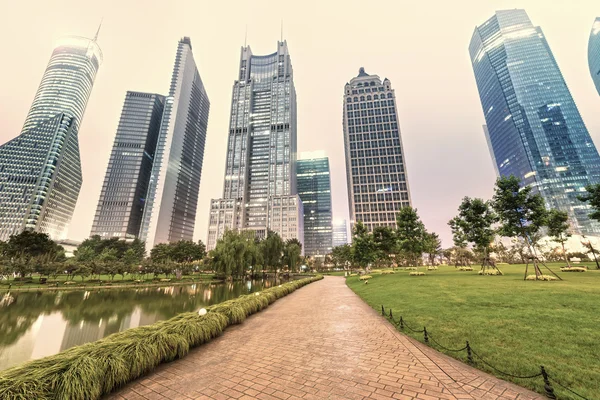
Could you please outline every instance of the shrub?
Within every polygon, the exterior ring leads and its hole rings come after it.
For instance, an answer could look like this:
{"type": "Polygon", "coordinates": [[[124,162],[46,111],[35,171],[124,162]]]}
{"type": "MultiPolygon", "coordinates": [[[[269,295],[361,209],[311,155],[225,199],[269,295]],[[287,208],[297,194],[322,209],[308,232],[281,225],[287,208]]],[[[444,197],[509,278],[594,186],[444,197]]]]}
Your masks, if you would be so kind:
{"type": "Polygon", "coordinates": [[[359,274],[354,273],[350,273],[352,274],[348,275],[352,277],[352,276],[356,276],[359,274]]]}
{"type": "Polygon", "coordinates": [[[423,272],[410,272],[409,275],[412,276],[423,276],[426,274],[423,272]]]}
{"type": "Polygon", "coordinates": [[[533,280],[552,281],[557,280],[557,278],[553,276],[547,275],[539,275],[536,280],[536,275],[528,275],[526,278],[526,280],[533,280]]]}
{"type": "Polygon", "coordinates": [[[585,272],[587,271],[587,267],[562,267],[559,269],[563,272],[585,272]]]}
{"type": "Polygon", "coordinates": [[[458,268],[458,271],[473,271],[473,269],[474,268],[470,267],[463,266],[458,268]]]}
{"type": "Polygon", "coordinates": [[[429,266],[428,265],[427,270],[431,271],[434,270],[438,270],[438,267],[436,266],[429,266]]]}
{"type": "Polygon", "coordinates": [[[150,325],[131,329],[111,335],[103,339],[72,348],[58,354],[29,362],[0,372],[0,399],[9,400],[39,399],[43,400],[58,399],[80,400],[97,399],[118,387],[147,373],[163,362],[171,361],[185,356],[191,348],[202,344],[221,334],[229,324],[241,322],[248,316],[263,309],[276,300],[311,282],[322,279],[322,275],[287,283],[258,293],[239,297],[207,308],[208,314],[201,316],[194,312],[182,313],[173,318],[150,325]]]}
{"type": "Polygon", "coordinates": [[[393,274],[396,272],[392,271],[382,271],[381,274],[384,275],[389,274],[393,274]]]}
{"type": "Polygon", "coordinates": [[[65,280],[64,285],[72,285],[77,283],[74,281],[66,281],[65,280]]]}
{"type": "Polygon", "coordinates": [[[497,269],[486,269],[485,271],[481,270],[477,273],[480,275],[493,276],[500,276],[504,274],[499,270],[497,269]]]}
{"type": "Polygon", "coordinates": [[[361,280],[367,280],[372,278],[372,276],[368,275],[364,275],[359,278],[361,280]]]}
{"type": "Polygon", "coordinates": [[[412,271],[416,271],[417,269],[417,267],[405,267],[404,270],[412,271]]]}

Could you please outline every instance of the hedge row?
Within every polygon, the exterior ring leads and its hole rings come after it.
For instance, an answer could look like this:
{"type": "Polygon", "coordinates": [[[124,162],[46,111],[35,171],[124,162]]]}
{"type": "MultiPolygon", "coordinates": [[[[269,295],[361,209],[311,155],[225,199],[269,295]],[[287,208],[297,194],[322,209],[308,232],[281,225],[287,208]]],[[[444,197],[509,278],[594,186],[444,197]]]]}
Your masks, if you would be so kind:
{"type": "Polygon", "coordinates": [[[183,313],[171,319],[117,333],[100,340],[72,348],[58,354],[28,362],[22,365],[0,372],[0,399],[7,400],[45,399],[76,400],[97,399],[119,387],[149,372],[162,363],[171,361],[185,356],[190,349],[204,343],[221,334],[228,325],[241,323],[250,315],[263,309],[278,299],[311,282],[322,279],[322,275],[291,282],[221,303],[206,308],[207,313],[202,316],[195,312],[183,313]]]}

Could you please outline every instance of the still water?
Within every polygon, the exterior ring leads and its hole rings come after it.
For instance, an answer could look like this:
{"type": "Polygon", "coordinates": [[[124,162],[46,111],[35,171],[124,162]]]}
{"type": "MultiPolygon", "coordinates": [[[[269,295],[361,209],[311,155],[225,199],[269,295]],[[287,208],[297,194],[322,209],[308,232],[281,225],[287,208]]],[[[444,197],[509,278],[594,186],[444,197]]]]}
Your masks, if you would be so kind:
{"type": "Polygon", "coordinates": [[[167,319],[182,312],[195,311],[202,307],[222,302],[249,293],[273,286],[276,282],[272,280],[254,280],[254,281],[198,285],[172,286],[131,289],[111,289],[88,291],[70,291],[6,292],[0,293],[0,370],[31,360],[54,354],[74,346],[100,339],[113,333],[167,319]]]}

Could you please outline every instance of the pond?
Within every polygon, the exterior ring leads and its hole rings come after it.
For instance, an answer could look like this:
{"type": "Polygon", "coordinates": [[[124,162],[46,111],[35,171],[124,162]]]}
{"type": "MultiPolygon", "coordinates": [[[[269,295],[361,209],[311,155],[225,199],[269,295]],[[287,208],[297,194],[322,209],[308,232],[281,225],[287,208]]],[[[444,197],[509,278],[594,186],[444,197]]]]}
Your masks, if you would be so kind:
{"type": "Polygon", "coordinates": [[[182,312],[195,311],[202,307],[222,302],[239,296],[280,284],[273,279],[213,284],[120,289],[55,291],[6,292],[0,293],[0,371],[27,361],[54,354],[74,346],[97,340],[117,332],[170,318],[182,312]]]}

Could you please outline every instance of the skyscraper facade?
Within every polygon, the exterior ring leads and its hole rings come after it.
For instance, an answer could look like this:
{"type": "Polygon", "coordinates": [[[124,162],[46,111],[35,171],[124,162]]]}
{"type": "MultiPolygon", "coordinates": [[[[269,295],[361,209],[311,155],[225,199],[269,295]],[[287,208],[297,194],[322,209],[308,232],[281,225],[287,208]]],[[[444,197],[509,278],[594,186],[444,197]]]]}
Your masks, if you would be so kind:
{"type": "Polygon", "coordinates": [[[78,132],[97,72],[102,60],[102,54],[95,40],[78,37],[68,37],[59,41],[51,56],[50,61],[45,71],[20,135],[0,147],[0,240],[5,240],[25,229],[46,233],[53,239],[64,239],[74,210],[82,183],[82,176],[79,151],[78,132]]]}
{"type": "Polygon", "coordinates": [[[298,194],[303,203],[304,247],[304,255],[322,257],[330,253],[332,249],[332,212],[331,189],[329,159],[324,156],[324,152],[313,152],[311,153],[301,153],[300,157],[297,162],[297,182],[298,194]]]}
{"type": "Polygon", "coordinates": [[[336,247],[344,245],[349,243],[348,239],[347,226],[347,222],[348,221],[344,220],[333,221],[333,223],[332,247],[336,247]]]}
{"type": "Polygon", "coordinates": [[[589,234],[600,233],[599,225],[588,218],[589,207],[576,198],[587,185],[600,182],[600,158],[577,108],[541,29],[533,25],[524,10],[500,11],[476,29],[472,37],[469,50],[487,126],[487,132],[500,176],[513,175],[521,179],[523,185],[530,185],[543,196],[548,207],[562,210],[568,213],[574,232],[589,234]]]}
{"type": "Polygon", "coordinates": [[[258,237],[264,237],[269,229],[278,232],[284,239],[295,237],[302,241],[301,218],[302,204],[296,191],[296,95],[293,78],[293,71],[287,43],[278,41],[276,52],[264,56],[254,55],[248,45],[241,49],[239,73],[233,87],[231,113],[226,160],[223,198],[212,200],[211,205],[207,248],[212,250],[226,229],[243,230],[254,230],[258,237]],[[277,210],[282,211],[282,203],[286,203],[288,218],[285,223],[277,218],[277,210]]]}
{"type": "Polygon", "coordinates": [[[370,75],[365,72],[364,68],[360,68],[358,75],[345,85],[344,96],[344,113],[343,122],[348,196],[351,225],[360,220],[371,231],[378,226],[396,227],[396,215],[402,207],[411,206],[406,166],[397,114],[395,92],[391,87],[391,83],[387,78],[382,81],[377,75],[370,75]]]}
{"type": "Polygon", "coordinates": [[[169,94],[165,101],[163,115],[147,193],[140,232],[140,238],[145,241],[149,247],[161,243],[193,239],[197,205],[200,185],[210,103],[195,62],[190,39],[186,37],[179,40],[169,94]]]}
{"type": "Polygon", "coordinates": [[[588,60],[590,72],[596,88],[600,95],[600,16],[594,22],[590,36],[589,40],[588,49],[588,60]]]}
{"type": "Polygon", "coordinates": [[[134,239],[139,236],[141,224],[150,177],[159,134],[165,99],[163,95],[128,91],[126,96],[100,196],[92,228],[91,235],[98,235],[104,238],[134,239]]]}

